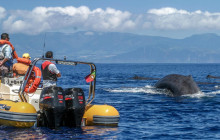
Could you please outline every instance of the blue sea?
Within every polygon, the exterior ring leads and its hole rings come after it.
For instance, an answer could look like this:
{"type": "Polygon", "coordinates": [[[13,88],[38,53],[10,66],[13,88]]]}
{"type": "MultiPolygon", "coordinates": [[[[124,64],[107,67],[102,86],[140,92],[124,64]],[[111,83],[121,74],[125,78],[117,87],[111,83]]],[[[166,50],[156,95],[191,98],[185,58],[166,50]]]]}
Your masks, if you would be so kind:
{"type": "MultiPolygon", "coordinates": [[[[220,64],[96,64],[97,70],[97,76],[95,100],[94,99],[93,104],[106,104],[114,106],[120,112],[120,120],[118,127],[96,126],[86,126],[79,128],[72,128],[64,127],[57,129],[52,129],[35,127],[29,128],[17,128],[2,126],[0,126],[0,131],[1,139],[43,139],[47,140],[54,139],[58,140],[63,139],[105,139],[109,140],[114,139],[124,140],[145,139],[167,140],[188,139],[220,139],[220,79],[207,79],[206,76],[209,75],[220,76],[220,64]],[[161,78],[169,74],[173,74],[192,75],[193,79],[197,82],[201,92],[191,95],[187,95],[179,97],[174,97],[168,96],[164,90],[155,89],[154,84],[159,80],[135,80],[131,78],[136,75],[143,77],[157,78],[161,78]]],[[[73,87],[79,87],[83,89],[87,98],[89,84],[85,82],[84,77],[90,73],[90,67],[78,65],[74,66],[67,66],[57,65],[63,75],[58,81],[58,85],[64,88],[73,87]]]]}

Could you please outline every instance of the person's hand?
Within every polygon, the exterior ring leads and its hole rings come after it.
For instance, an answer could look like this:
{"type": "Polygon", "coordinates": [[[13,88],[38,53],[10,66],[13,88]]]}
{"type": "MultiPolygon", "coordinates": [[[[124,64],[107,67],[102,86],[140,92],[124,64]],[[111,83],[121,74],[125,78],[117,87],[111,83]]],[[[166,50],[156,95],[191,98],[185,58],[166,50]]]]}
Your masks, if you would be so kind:
{"type": "Polygon", "coordinates": [[[61,74],[59,73],[58,72],[57,77],[61,77],[61,74]]]}
{"type": "Polygon", "coordinates": [[[1,67],[3,64],[1,60],[0,65],[1,67]]]}

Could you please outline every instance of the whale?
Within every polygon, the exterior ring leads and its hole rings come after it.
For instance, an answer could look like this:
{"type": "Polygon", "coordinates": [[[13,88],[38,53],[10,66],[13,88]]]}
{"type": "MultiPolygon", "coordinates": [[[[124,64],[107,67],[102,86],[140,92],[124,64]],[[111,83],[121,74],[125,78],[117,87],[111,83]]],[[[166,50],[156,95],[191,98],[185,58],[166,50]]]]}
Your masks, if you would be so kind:
{"type": "Polygon", "coordinates": [[[157,78],[147,77],[143,77],[136,75],[135,75],[131,78],[129,79],[140,80],[159,80],[161,78],[157,78]]]}
{"type": "Polygon", "coordinates": [[[218,76],[207,75],[206,77],[207,79],[210,78],[216,79],[220,79],[220,77],[218,76]]]}
{"type": "Polygon", "coordinates": [[[171,74],[161,78],[157,83],[156,81],[155,87],[161,89],[166,89],[170,91],[171,96],[180,96],[190,94],[198,93],[200,90],[198,86],[194,80],[193,79],[191,75],[185,76],[186,75],[175,74],[171,74]]]}

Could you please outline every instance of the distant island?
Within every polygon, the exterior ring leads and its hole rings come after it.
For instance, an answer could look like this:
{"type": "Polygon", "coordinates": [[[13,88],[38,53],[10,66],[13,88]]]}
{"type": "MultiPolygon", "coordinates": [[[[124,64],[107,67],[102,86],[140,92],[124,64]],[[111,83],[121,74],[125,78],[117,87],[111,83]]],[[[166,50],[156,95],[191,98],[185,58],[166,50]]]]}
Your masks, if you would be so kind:
{"type": "Polygon", "coordinates": [[[51,50],[55,52],[55,57],[63,59],[65,55],[67,59],[72,59],[82,61],[89,61],[97,63],[220,63],[220,37],[216,34],[203,34],[195,35],[182,39],[175,39],[163,37],[155,36],[139,35],[126,33],[108,32],[81,32],[83,31],[69,34],[54,32],[50,32],[45,34],[33,35],[15,34],[11,34],[11,41],[15,47],[17,52],[21,56],[25,52],[30,53],[32,57],[41,57],[46,50],[51,50]],[[45,41],[45,49],[44,46],[44,39],[45,41]]]}

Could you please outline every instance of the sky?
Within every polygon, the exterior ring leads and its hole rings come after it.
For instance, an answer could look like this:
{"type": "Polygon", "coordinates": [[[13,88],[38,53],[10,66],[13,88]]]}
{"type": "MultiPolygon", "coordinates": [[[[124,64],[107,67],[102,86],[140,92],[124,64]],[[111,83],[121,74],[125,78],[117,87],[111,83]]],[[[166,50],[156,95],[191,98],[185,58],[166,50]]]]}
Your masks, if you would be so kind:
{"type": "Polygon", "coordinates": [[[12,34],[19,33],[34,35],[46,32],[60,32],[71,33],[79,31],[115,32],[130,33],[145,35],[160,36],[174,38],[184,38],[195,34],[214,33],[220,35],[220,0],[1,0],[0,7],[0,31],[12,34]]]}

